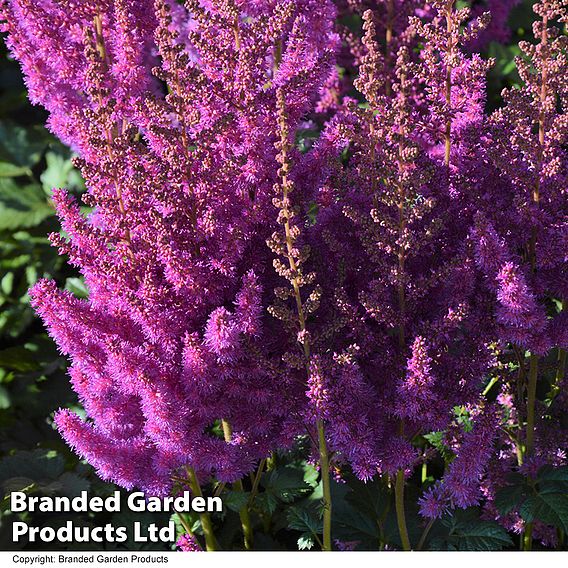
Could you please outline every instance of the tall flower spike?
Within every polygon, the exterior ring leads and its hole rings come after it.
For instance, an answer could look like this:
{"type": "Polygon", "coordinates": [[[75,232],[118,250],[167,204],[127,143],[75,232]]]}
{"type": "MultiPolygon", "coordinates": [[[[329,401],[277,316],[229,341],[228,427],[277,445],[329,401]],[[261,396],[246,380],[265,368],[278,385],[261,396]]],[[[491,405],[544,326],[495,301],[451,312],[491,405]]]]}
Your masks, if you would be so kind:
{"type": "Polygon", "coordinates": [[[78,164],[89,188],[83,199],[93,210],[87,217],[62,189],[53,194],[66,236],[53,235],[53,242],[79,267],[90,293],[88,300],[78,300],[43,280],[31,292],[33,304],[70,362],[72,382],[86,410],[86,422],[63,410],[55,420],[65,439],[107,479],[152,493],[167,494],[173,487],[173,478],[185,477],[187,465],[203,480],[214,474],[221,481],[236,482],[274,449],[289,447],[303,427],[299,418],[307,403],[304,391],[275,364],[273,354],[282,334],[265,315],[266,291],[274,286],[266,240],[275,228],[272,204],[277,173],[274,128],[277,86],[266,82],[273,74],[276,51],[286,65],[278,79],[289,90],[290,129],[312,108],[331,69],[337,38],[333,30],[334,9],[330,2],[242,3],[187,3],[186,8],[169,0],[135,3],[125,0],[77,3],[72,11],[66,2],[7,0],[2,6],[11,51],[21,61],[35,99],[49,110],[52,130],[79,152],[78,164]],[[120,450],[127,439],[136,440],[128,449],[126,462],[113,469],[110,454],[120,450]],[[222,419],[230,423],[233,433],[229,440],[219,439],[210,427],[222,419]],[[39,90],[40,83],[56,87],[39,90]]]}

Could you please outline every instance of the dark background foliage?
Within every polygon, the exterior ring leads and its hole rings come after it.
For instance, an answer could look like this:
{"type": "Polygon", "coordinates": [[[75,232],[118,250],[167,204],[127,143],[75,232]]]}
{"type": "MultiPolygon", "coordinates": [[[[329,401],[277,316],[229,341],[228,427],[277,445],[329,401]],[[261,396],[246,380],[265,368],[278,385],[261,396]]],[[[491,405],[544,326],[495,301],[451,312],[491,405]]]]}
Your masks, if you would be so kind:
{"type": "MultiPolygon", "coordinates": [[[[70,518],[77,526],[110,524],[129,526],[135,521],[163,525],[169,520],[166,514],[103,513],[66,515],[40,513],[12,514],[9,510],[9,493],[20,489],[35,495],[76,495],[87,489],[91,495],[107,496],[117,488],[98,479],[92,468],[68,449],[52,426],[52,413],[60,407],[80,408],[66,376],[66,363],[30,308],[27,291],[39,278],[50,277],[79,297],[87,293],[80,277],[50,245],[46,235],[60,229],[49,199],[52,187],[65,187],[80,194],[84,184],[71,162],[71,153],[44,128],[45,114],[28,103],[19,68],[7,55],[3,46],[0,52],[0,549],[54,550],[106,548],[139,549],[152,546],[129,541],[124,544],[63,544],[12,543],[10,526],[16,518],[34,526],[59,526],[70,518]]],[[[255,548],[269,550],[319,548],[321,488],[315,468],[307,462],[307,445],[300,440],[295,455],[279,455],[272,457],[252,498],[250,493],[255,481],[245,479],[245,494],[224,489],[225,512],[214,519],[220,542],[224,549],[240,548],[240,527],[238,513],[245,499],[250,500],[255,526],[255,548]]],[[[382,542],[389,548],[401,548],[391,495],[385,479],[365,484],[349,476],[340,483],[334,483],[334,536],[343,546],[375,551],[382,542]]],[[[518,548],[518,536],[509,534],[494,521],[483,520],[474,507],[435,522],[424,541],[425,550],[494,550],[518,548]]],[[[490,44],[485,55],[497,60],[490,73],[488,108],[498,106],[500,90],[519,81],[512,58],[519,53],[516,42],[525,37],[532,21],[531,1],[524,1],[511,13],[512,39],[510,45],[490,44]]],[[[410,479],[408,504],[416,503],[418,496],[434,481],[435,465],[427,474],[410,479]]],[[[411,541],[418,542],[425,526],[414,509],[407,512],[411,541]]],[[[515,486],[501,499],[504,512],[524,498],[523,487],[515,486]]],[[[568,527],[568,510],[548,512],[561,533],[568,527]]],[[[440,470],[448,458],[434,432],[424,443],[440,450],[440,470]]],[[[200,535],[198,518],[184,519],[200,535]]],[[[567,478],[547,481],[557,487],[568,484],[567,478]]],[[[154,549],[171,550],[171,545],[152,545],[154,549]]],[[[180,532],[182,526],[173,515],[180,532]]],[[[223,488],[208,487],[209,492],[223,488]]]]}

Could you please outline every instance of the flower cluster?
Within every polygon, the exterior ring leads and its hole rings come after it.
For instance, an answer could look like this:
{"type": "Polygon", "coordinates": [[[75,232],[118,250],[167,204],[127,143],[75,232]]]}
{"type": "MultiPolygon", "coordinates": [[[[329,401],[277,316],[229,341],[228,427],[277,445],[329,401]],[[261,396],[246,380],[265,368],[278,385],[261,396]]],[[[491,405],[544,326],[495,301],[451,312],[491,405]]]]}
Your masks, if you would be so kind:
{"type": "MultiPolygon", "coordinates": [[[[567,40],[557,23],[567,23],[566,2],[545,0],[535,3],[534,42],[522,41],[517,66],[523,85],[503,92],[503,105],[491,114],[486,111],[486,73],[493,63],[477,53],[490,39],[508,40],[506,19],[517,0],[480,2],[473,8],[457,8],[455,0],[345,0],[186,0],[185,5],[173,0],[2,0],[1,11],[9,47],[24,69],[31,99],[49,110],[49,128],[74,150],[89,191],[82,198],[88,213],[62,188],[52,194],[63,230],[51,240],[83,274],[90,297],[81,300],[43,280],[31,290],[32,303],[62,352],[71,359],[70,379],[85,409],[87,421],[64,409],[54,419],[65,440],[106,479],[153,494],[169,494],[181,479],[199,492],[198,478],[243,485],[240,480],[275,450],[290,450],[298,436],[308,435],[321,470],[324,498],[324,548],[331,548],[329,470],[350,470],[363,481],[382,475],[394,484],[402,546],[410,547],[402,509],[405,479],[434,456],[427,437],[434,431],[452,457],[441,476],[421,497],[421,514],[434,519],[453,509],[483,504],[489,516],[499,516],[492,501],[508,472],[524,471],[531,480],[537,463],[564,464],[568,435],[559,418],[568,405],[565,382],[568,274],[567,40]],[[362,25],[344,27],[346,18],[362,25]],[[547,367],[555,359],[553,379],[547,367]]],[[[190,536],[177,545],[188,550],[198,547],[190,536]]],[[[514,512],[504,522],[510,528],[519,521],[514,512]]],[[[549,534],[535,525],[535,536],[549,534]]]]}

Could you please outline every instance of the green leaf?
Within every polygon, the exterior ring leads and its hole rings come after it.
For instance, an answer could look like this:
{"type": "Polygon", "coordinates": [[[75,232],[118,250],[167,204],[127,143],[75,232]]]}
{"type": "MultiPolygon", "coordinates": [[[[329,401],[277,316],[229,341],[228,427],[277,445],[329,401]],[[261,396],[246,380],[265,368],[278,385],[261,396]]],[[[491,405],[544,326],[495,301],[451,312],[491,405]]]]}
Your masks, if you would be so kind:
{"type": "Polygon", "coordinates": [[[14,279],[14,272],[7,272],[4,276],[0,281],[0,291],[7,296],[11,294],[13,289],[14,279]]]}
{"type": "Polygon", "coordinates": [[[313,488],[317,487],[318,484],[319,474],[318,470],[311,464],[305,463],[304,468],[304,476],[303,478],[306,484],[307,484],[313,488]]]}
{"type": "Polygon", "coordinates": [[[0,385],[0,410],[5,410],[11,407],[11,399],[9,391],[4,387],[5,386],[0,385]]]}
{"type": "Polygon", "coordinates": [[[556,467],[556,468],[549,465],[544,465],[539,471],[537,475],[537,482],[546,481],[559,481],[568,482],[568,466],[556,467]]]}
{"type": "Polygon", "coordinates": [[[58,479],[60,486],[58,493],[70,497],[75,497],[80,495],[82,491],[88,491],[90,487],[90,483],[87,479],[72,472],[64,472],[58,479]]]}
{"type": "Polygon", "coordinates": [[[64,467],[64,462],[61,456],[54,452],[39,449],[32,452],[26,451],[21,451],[0,460],[0,483],[4,484],[8,479],[25,477],[30,480],[35,481],[55,480],[63,473],[64,467]]]}
{"type": "Polygon", "coordinates": [[[437,536],[430,541],[430,550],[477,551],[490,551],[501,550],[514,544],[504,528],[494,521],[480,520],[476,509],[470,509],[465,511],[457,510],[454,515],[445,517],[440,524],[447,529],[447,534],[437,536]]]}
{"type": "Polygon", "coordinates": [[[12,230],[37,226],[48,217],[55,214],[40,186],[32,184],[20,187],[11,178],[0,178],[0,230],[12,230]]]}
{"type": "Polygon", "coordinates": [[[49,192],[54,188],[82,189],[84,185],[79,173],[74,167],[69,158],[56,152],[48,151],[45,156],[47,167],[40,177],[44,190],[49,192]]]}
{"type": "Polygon", "coordinates": [[[18,177],[24,175],[31,175],[31,172],[29,168],[24,166],[20,166],[6,162],[0,161],[0,177],[18,177]]]}
{"type": "Polygon", "coordinates": [[[522,485],[511,485],[501,488],[496,494],[494,503],[496,507],[501,515],[506,515],[518,507],[528,494],[529,488],[524,484],[522,485]]]}
{"type": "Polygon", "coordinates": [[[276,511],[280,502],[275,496],[270,493],[264,492],[255,496],[254,505],[262,511],[271,515],[276,511]]]}
{"type": "Polygon", "coordinates": [[[445,444],[446,431],[437,431],[424,435],[424,437],[440,454],[446,462],[452,461],[454,454],[450,448],[445,444]]]}
{"type": "MultiPolygon", "coordinates": [[[[372,498],[369,503],[365,503],[365,494],[362,490],[363,483],[350,479],[349,486],[345,484],[332,483],[332,532],[335,538],[345,541],[356,541],[360,543],[359,548],[366,550],[375,550],[380,540],[380,530],[378,521],[382,516],[381,507],[378,500],[379,496],[372,498]],[[354,492],[352,486],[356,488],[354,492]]],[[[371,482],[366,490],[367,497],[371,497],[375,482],[371,482]]]]}
{"type": "Polygon", "coordinates": [[[20,346],[13,347],[0,351],[0,367],[11,369],[21,372],[27,372],[36,370],[40,368],[32,353],[24,347],[20,346]]]}
{"type": "Polygon", "coordinates": [[[333,508],[340,510],[333,511],[334,515],[333,524],[333,533],[342,540],[347,541],[364,541],[370,543],[374,546],[378,544],[380,537],[380,533],[378,524],[375,519],[362,512],[355,509],[345,503],[336,503],[333,508]]]}
{"type": "Polygon", "coordinates": [[[297,542],[298,550],[308,550],[312,549],[315,544],[315,539],[313,535],[309,533],[304,533],[298,538],[297,542]]]}
{"type": "Polygon", "coordinates": [[[465,432],[470,432],[473,428],[473,422],[472,422],[469,410],[465,407],[461,406],[457,406],[453,408],[456,419],[456,422],[463,427],[465,432]]]}
{"type": "Polygon", "coordinates": [[[261,482],[266,492],[282,502],[287,503],[293,502],[297,498],[309,492],[312,488],[304,479],[304,473],[301,469],[290,466],[272,470],[264,474],[261,482]]]}
{"type": "Polygon", "coordinates": [[[227,491],[223,496],[223,501],[226,506],[231,510],[237,512],[241,511],[247,504],[250,496],[250,492],[236,491],[227,491]]]}
{"type": "Polygon", "coordinates": [[[48,140],[48,133],[44,128],[40,127],[25,128],[10,121],[0,121],[0,162],[4,162],[29,169],[38,163],[47,144],[48,140]]]}
{"type": "Polygon", "coordinates": [[[65,285],[65,289],[71,292],[75,296],[79,298],[87,298],[89,293],[83,279],[75,277],[71,277],[66,279],[65,285]]]}
{"type": "Polygon", "coordinates": [[[540,492],[539,494],[528,497],[519,510],[521,517],[527,522],[532,522],[536,519],[544,523],[559,528],[568,534],[568,494],[565,492],[540,492]]]}
{"type": "Polygon", "coordinates": [[[363,512],[372,518],[381,519],[384,517],[390,503],[390,496],[384,483],[378,477],[371,481],[365,482],[361,481],[356,478],[348,479],[348,485],[351,490],[346,497],[347,502],[351,504],[357,510],[363,512]]]}
{"type": "Polygon", "coordinates": [[[315,507],[307,507],[291,506],[287,512],[288,529],[295,530],[315,536],[321,534],[323,530],[323,522],[315,507]]]}

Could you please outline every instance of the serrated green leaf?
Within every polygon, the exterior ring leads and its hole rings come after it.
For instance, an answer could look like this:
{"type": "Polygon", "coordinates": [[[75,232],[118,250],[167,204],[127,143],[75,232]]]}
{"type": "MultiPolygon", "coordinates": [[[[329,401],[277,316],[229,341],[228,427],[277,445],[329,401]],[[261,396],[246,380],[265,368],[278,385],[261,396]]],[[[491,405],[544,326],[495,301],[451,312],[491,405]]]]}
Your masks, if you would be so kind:
{"type": "Polygon", "coordinates": [[[361,481],[356,478],[348,479],[348,485],[351,490],[346,496],[346,500],[357,510],[363,512],[372,518],[381,519],[384,515],[390,503],[390,495],[383,482],[381,482],[380,478],[376,478],[371,481],[365,482],[361,481]]]}
{"type": "Polygon", "coordinates": [[[298,550],[309,550],[313,548],[315,544],[315,539],[313,535],[309,533],[304,533],[298,538],[297,542],[298,550]]]}
{"type": "Polygon", "coordinates": [[[431,540],[429,548],[433,550],[478,551],[492,551],[501,550],[513,544],[512,540],[504,528],[494,521],[481,520],[477,517],[478,513],[474,510],[463,511],[457,510],[453,516],[447,517],[442,520],[442,525],[446,527],[448,531],[446,535],[439,535],[431,540]]]}
{"type": "Polygon", "coordinates": [[[304,467],[304,475],[303,480],[304,478],[305,483],[314,488],[318,485],[319,473],[317,469],[311,464],[306,463],[304,467]]]}
{"type": "Polygon", "coordinates": [[[90,483],[87,479],[72,472],[64,472],[58,479],[60,486],[58,493],[72,498],[80,495],[82,491],[88,491],[90,487],[90,483]]]}
{"type": "Polygon", "coordinates": [[[512,486],[507,486],[499,490],[496,494],[494,503],[496,507],[501,515],[506,515],[519,506],[526,497],[528,492],[528,489],[526,485],[510,485],[512,486]]]}
{"type": "Polygon", "coordinates": [[[303,507],[293,506],[288,509],[287,514],[288,528],[292,530],[296,530],[315,535],[321,534],[323,527],[323,523],[321,518],[318,514],[314,507],[303,507]]]}
{"type": "Polygon", "coordinates": [[[237,512],[241,511],[245,507],[247,506],[250,495],[250,492],[238,491],[227,491],[223,496],[223,501],[226,506],[231,510],[237,512]]]}
{"type": "Polygon", "coordinates": [[[445,443],[445,431],[437,431],[424,435],[424,437],[440,454],[444,459],[447,462],[454,458],[454,454],[451,450],[445,443]]]}
{"type": "Polygon", "coordinates": [[[254,504],[260,510],[271,515],[275,512],[279,505],[279,501],[273,494],[263,492],[255,497],[254,504]]]}
{"type": "Polygon", "coordinates": [[[568,533],[568,495],[564,493],[553,492],[547,493],[541,493],[528,497],[519,509],[519,513],[526,522],[532,522],[535,520],[539,520],[545,524],[554,526],[568,533]]]}
{"type": "Polygon", "coordinates": [[[364,541],[371,542],[378,545],[380,537],[379,526],[375,519],[361,512],[346,504],[337,504],[336,509],[340,507],[340,514],[334,515],[333,531],[341,540],[348,541],[364,541]]]}
{"type": "Polygon", "coordinates": [[[269,471],[264,474],[261,482],[264,488],[266,493],[270,494],[279,500],[285,503],[290,503],[300,496],[304,495],[312,489],[304,479],[304,472],[298,468],[290,466],[269,471]]]}

